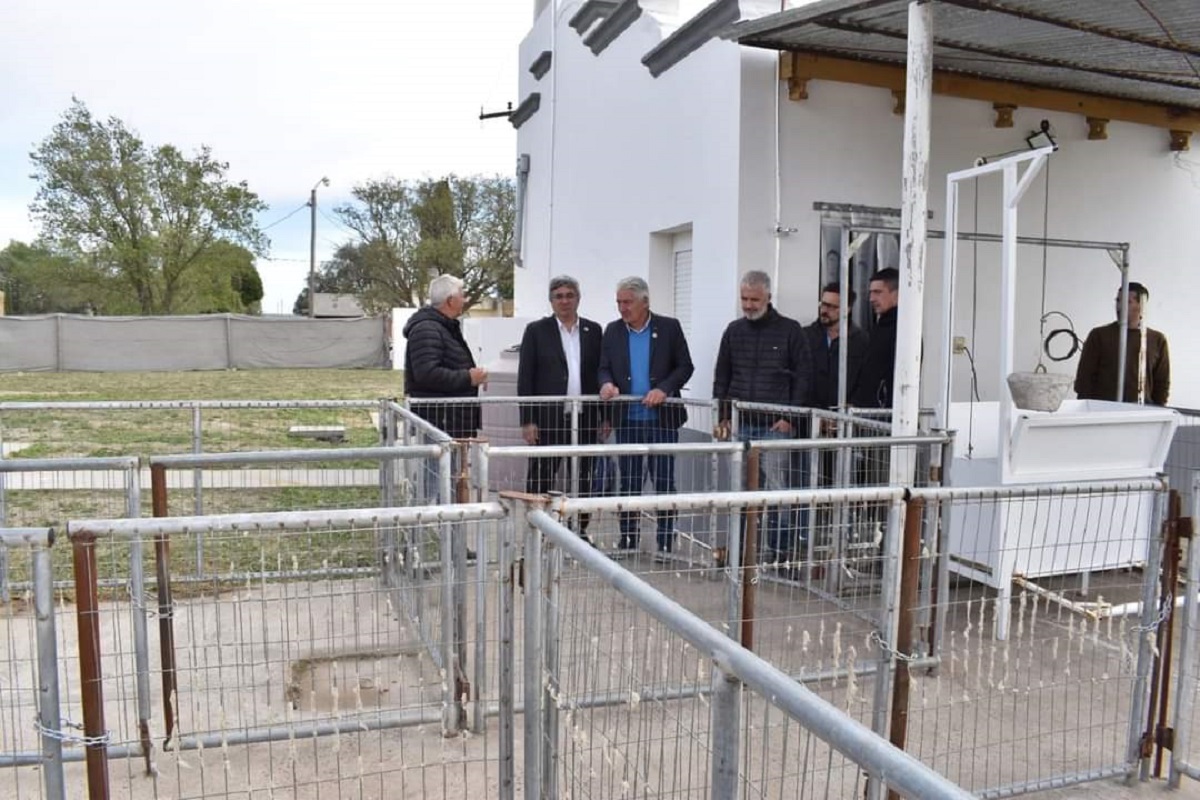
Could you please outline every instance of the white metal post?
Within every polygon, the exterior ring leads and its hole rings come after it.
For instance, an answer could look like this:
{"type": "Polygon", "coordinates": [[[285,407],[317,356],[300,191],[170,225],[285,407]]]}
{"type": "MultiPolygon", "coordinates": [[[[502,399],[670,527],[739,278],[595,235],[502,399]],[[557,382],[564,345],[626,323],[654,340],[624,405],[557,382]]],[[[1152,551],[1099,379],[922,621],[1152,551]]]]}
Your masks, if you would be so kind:
{"type": "MultiPolygon", "coordinates": [[[[893,408],[892,431],[895,436],[913,435],[917,432],[920,398],[920,370],[927,232],[928,186],[933,60],[933,25],[932,4],[924,0],[910,3],[908,11],[908,41],[903,155],[900,260],[900,307],[897,323],[897,340],[892,399],[893,408]]],[[[906,485],[912,480],[915,464],[914,451],[893,448],[890,465],[892,485],[906,485]]]]}

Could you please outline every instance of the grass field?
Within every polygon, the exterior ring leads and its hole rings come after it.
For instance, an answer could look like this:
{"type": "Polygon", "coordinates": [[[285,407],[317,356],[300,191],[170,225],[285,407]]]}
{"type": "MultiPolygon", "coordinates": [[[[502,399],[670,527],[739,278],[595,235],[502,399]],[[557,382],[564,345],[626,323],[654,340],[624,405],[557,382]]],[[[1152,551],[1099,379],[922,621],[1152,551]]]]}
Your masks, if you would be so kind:
{"type": "Polygon", "coordinates": [[[385,370],[297,370],[214,371],[119,373],[5,373],[0,380],[0,402],[65,402],[163,400],[307,400],[320,399],[343,400],[369,400],[400,395],[402,389],[401,372],[385,370]]]}
{"type": "MultiPolygon", "coordinates": [[[[382,370],[260,370],[256,371],[112,373],[9,373],[0,382],[0,402],[55,402],[233,400],[356,400],[370,403],[402,394],[401,373],[382,370]]],[[[192,409],[68,410],[21,410],[0,408],[0,442],[17,449],[12,458],[135,456],[191,452],[194,446],[192,409]]],[[[376,446],[380,440],[370,408],[290,409],[201,409],[201,447],[204,452],[328,448],[343,446],[376,446]],[[347,439],[341,446],[287,437],[292,425],[343,425],[347,439]]],[[[79,491],[65,478],[54,491],[21,491],[11,481],[4,502],[5,525],[62,527],[68,519],[125,516],[125,493],[119,489],[79,491]]],[[[311,551],[293,537],[254,541],[228,537],[212,544],[209,572],[256,570],[284,556],[275,548],[288,548],[287,561],[298,559],[299,567],[361,566],[371,562],[373,541],[370,535],[346,537],[354,546],[343,552],[311,551]]],[[[380,502],[378,488],[345,486],[256,488],[205,491],[205,513],[375,506],[380,502]]],[[[182,536],[172,552],[173,569],[184,576],[196,572],[194,545],[182,536]]],[[[192,493],[186,489],[170,493],[171,514],[192,514],[192,493]]],[[[19,582],[28,578],[27,553],[11,552],[9,579],[19,582]]],[[[54,559],[58,578],[70,574],[70,547],[55,547],[54,559]]],[[[142,515],[150,516],[149,491],[142,491],[142,515]]],[[[337,468],[370,467],[373,463],[339,463],[337,468]]]]}
{"type": "MultiPolygon", "coordinates": [[[[398,372],[382,370],[260,370],[252,371],[111,373],[7,373],[0,384],[0,402],[56,402],[234,400],[351,400],[372,401],[401,395],[402,381],[398,372]]],[[[193,411],[186,409],[83,410],[0,410],[0,438],[17,458],[137,456],[192,452],[193,445],[193,411]]],[[[205,409],[201,411],[202,434],[201,451],[214,452],[319,447],[323,444],[288,438],[288,429],[295,425],[343,425],[348,446],[370,446],[378,443],[378,435],[367,409],[205,409]]]]}

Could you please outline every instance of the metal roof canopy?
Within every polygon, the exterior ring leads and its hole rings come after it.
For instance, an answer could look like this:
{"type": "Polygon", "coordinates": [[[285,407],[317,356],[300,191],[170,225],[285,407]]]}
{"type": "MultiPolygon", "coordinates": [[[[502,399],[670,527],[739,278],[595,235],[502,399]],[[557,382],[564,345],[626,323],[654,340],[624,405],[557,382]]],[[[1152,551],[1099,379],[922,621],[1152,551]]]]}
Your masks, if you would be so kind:
{"type": "MultiPolygon", "coordinates": [[[[1018,104],[1200,132],[1200,3],[1192,0],[932,0],[936,80],[934,92],[1011,102],[1004,89],[1027,90],[1018,104]],[[1088,99],[1122,101],[1107,107],[1089,107],[1088,99]],[[964,93],[964,79],[977,79],[981,82],[964,93]],[[1073,101],[1046,90],[1074,93],[1073,101]],[[994,93],[986,97],[989,82],[994,93]]],[[[736,24],[726,35],[744,45],[806,54],[866,68],[884,66],[903,70],[906,62],[907,15],[909,0],[820,0],[811,4],[736,24]]],[[[888,86],[878,73],[860,82],[888,86]]],[[[816,70],[806,77],[840,79],[816,70]]],[[[893,89],[904,89],[903,74],[893,89]]]]}

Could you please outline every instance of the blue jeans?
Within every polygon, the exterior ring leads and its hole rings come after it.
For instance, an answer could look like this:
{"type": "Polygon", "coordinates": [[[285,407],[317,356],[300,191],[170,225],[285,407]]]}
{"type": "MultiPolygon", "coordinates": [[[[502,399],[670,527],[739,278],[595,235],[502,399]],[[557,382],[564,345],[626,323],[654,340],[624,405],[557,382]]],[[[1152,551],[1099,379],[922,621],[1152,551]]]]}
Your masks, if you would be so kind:
{"type": "MultiPolygon", "coordinates": [[[[623,455],[618,458],[621,495],[641,495],[647,467],[654,486],[655,494],[666,494],[675,492],[675,459],[674,455],[633,456],[623,455]]],[[[616,440],[618,444],[657,444],[678,442],[679,435],[677,430],[662,427],[655,421],[626,420],[616,430],[616,440]]],[[[673,548],[675,533],[674,527],[675,511],[659,510],[657,514],[657,544],[659,551],[670,552],[673,548]]],[[[635,512],[622,512],[620,516],[620,549],[637,549],[639,541],[639,514],[635,512]]]]}
{"type": "MultiPolygon", "coordinates": [[[[796,529],[806,532],[808,525],[808,509],[806,505],[797,509],[787,506],[773,506],[766,511],[761,540],[760,560],[769,563],[794,560],[800,556],[794,552],[796,529]]],[[[761,453],[759,490],[778,490],[808,487],[808,453],[803,451],[785,450],[774,450],[761,453]]],[[[737,437],[746,442],[792,439],[794,435],[771,430],[768,426],[742,426],[737,437]]],[[[743,538],[745,521],[743,516],[741,527],[743,538]]]]}

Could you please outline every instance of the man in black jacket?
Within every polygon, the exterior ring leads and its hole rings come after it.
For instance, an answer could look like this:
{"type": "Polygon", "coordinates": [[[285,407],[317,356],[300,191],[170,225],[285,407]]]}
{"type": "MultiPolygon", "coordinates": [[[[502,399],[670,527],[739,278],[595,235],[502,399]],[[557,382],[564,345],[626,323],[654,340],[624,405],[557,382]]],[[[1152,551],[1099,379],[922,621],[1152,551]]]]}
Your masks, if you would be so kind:
{"type": "Polygon", "coordinates": [[[886,268],[877,271],[871,276],[869,284],[869,302],[876,317],[875,324],[870,333],[867,350],[850,394],[852,406],[863,408],[892,408],[893,380],[897,339],[898,296],[899,274],[895,268],[886,268]]]}
{"type": "MultiPolygon", "coordinates": [[[[598,377],[602,332],[597,322],[579,317],[580,288],[576,279],[565,275],[550,279],[549,294],[553,315],[527,324],[520,347],[517,388],[518,396],[596,396],[599,391],[598,377]]],[[[520,419],[523,438],[530,445],[555,446],[572,444],[572,406],[559,402],[520,403],[520,419]]],[[[526,491],[536,494],[550,492],[563,457],[530,458],[527,472],[526,491]]],[[[608,435],[597,402],[583,403],[578,420],[577,445],[594,444],[608,435]]],[[[579,489],[582,496],[590,495],[593,458],[579,458],[579,489]]],[[[579,533],[586,538],[588,515],[580,516],[579,533]]]]}
{"type": "MultiPolygon", "coordinates": [[[[833,282],[823,287],[819,303],[818,319],[803,329],[814,361],[812,404],[815,408],[835,409],[838,405],[840,344],[841,291],[839,283],[833,282]]],[[[848,318],[847,385],[851,386],[862,364],[868,348],[868,335],[848,318]]],[[[849,295],[848,311],[853,308],[856,298],[852,289],[849,295]]],[[[851,399],[847,393],[847,403],[851,399]]]]}
{"type": "MultiPolygon", "coordinates": [[[[640,277],[629,277],[618,283],[616,300],[621,319],[612,322],[606,327],[603,337],[599,372],[600,398],[610,400],[621,395],[641,396],[641,401],[619,405],[609,411],[619,444],[677,443],[679,429],[687,419],[686,410],[680,403],[667,403],[668,398],[677,398],[694,370],[684,333],[678,320],[660,315],[651,315],[648,284],[640,277]]],[[[619,461],[622,495],[641,495],[644,461],[648,461],[648,468],[658,494],[674,492],[674,457],[669,455],[655,455],[645,459],[641,456],[622,456],[619,461]]],[[[639,515],[635,512],[621,512],[619,549],[636,552],[639,542],[639,515]]],[[[657,542],[660,559],[673,550],[675,512],[659,511],[657,518],[657,542]]]]}
{"type": "MultiPolygon", "coordinates": [[[[718,438],[728,439],[733,401],[795,407],[796,413],[779,410],[749,410],[739,414],[738,436],[742,441],[794,438],[799,428],[799,408],[808,405],[812,384],[812,361],[802,328],[797,321],[780,314],[771,303],[771,284],[769,275],[760,271],[750,271],[743,276],[740,286],[740,299],[743,316],[727,325],[721,340],[714,373],[713,392],[719,403],[718,438]]],[[[802,479],[805,461],[802,457],[792,460],[790,451],[768,451],[762,460],[760,488],[770,490],[793,488],[802,479]]],[[[763,560],[769,563],[791,561],[794,535],[790,511],[776,508],[768,512],[763,560]]]]}
{"type": "Polygon", "coordinates": [[[418,310],[407,322],[403,331],[406,338],[405,369],[405,394],[414,401],[410,404],[413,412],[454,438],[470,438],[476,436],[481,425],[481,415],[478,403],[420,403],[417,399],[433,399],[478,397],[479,387],[487,382],[487,370],[477,366],[462,333],[459,319],[464,309],[463,282],[454,276],[442,275],[432,281],[429,288],[429,305],[418,310]]]}

